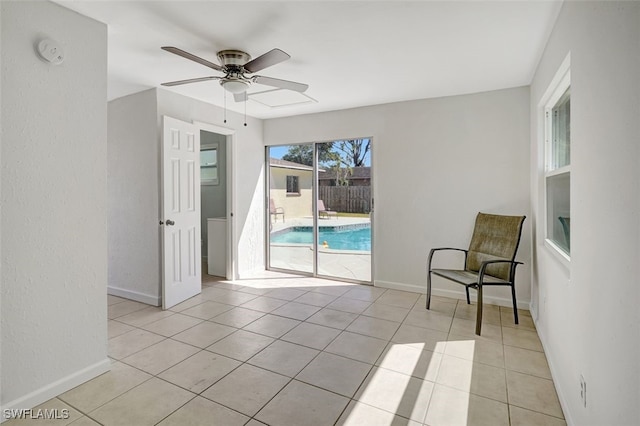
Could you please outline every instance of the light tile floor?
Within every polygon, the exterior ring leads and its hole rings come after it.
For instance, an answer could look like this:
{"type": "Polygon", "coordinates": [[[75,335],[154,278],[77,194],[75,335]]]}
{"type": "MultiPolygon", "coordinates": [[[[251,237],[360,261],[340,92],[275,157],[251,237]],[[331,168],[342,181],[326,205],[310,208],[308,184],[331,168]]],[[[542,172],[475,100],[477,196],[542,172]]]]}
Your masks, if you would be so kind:
{"type": "MultiPolygon", "coordinates": [[[[486,305],[482,338],[474,335],[474,307],[455,299],[434,297],[431,311],[424,310],[425,295],[309,278],[273,274],[270,278],[229,282],[206,281],[201,294],[167,311],[115,297],[108,296],[109,355],[112,360],[112,370],[57,397],[37,408],[69,409],[69,419],[35,424],[112,425],[343,425],[566,425],[544,354],[529,312],[520,311],[520,325],[513,324],[512,309],[486,305]]],[[[12,420],[7,425],[27,422],[12,420]]]]}

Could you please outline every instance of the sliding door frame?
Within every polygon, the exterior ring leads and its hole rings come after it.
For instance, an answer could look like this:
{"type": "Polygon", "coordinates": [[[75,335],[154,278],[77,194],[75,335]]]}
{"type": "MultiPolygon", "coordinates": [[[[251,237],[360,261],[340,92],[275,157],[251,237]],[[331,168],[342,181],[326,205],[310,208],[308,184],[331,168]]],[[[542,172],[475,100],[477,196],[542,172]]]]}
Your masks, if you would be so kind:
{"type": "MultiPolygon", "coordinates": [[[[373,173],[370,174],[370,225],[371,239],[370,270],[371,281],[365,281],[320,274],[318,272],[318,254],[319,217],[318,210],[319,182],[318,145],[325,143],[330,143],[341,139],[333,140],[295,143],[291,144],[273,145],[265,146],[265,195],[264,199],[265,213],[265,270],[287,273],[293,273],[303,276],[308,276],[339,281],[374,286],[374,221],[375,215],[374,208],[374,180],[373,173]],[[270,199],[271,179],[270,150],[272,148],[286,146],[299,146],[302,145],[312,145],[313,149],[313,168],[312,191],[312,212],[313,228],[312,233],[313,259],[313,265],[312,272],[301,271],[284,269],[275,267],[271,267],[271,252],[270,248],[271,218],[269,203],[270,199]]],[[[371,142],[371,147],[369,152],[371,159],[371,171],[373,171],[374,148],[373,137],[361,137],[357,139],[369,139],[371,142]]]]}

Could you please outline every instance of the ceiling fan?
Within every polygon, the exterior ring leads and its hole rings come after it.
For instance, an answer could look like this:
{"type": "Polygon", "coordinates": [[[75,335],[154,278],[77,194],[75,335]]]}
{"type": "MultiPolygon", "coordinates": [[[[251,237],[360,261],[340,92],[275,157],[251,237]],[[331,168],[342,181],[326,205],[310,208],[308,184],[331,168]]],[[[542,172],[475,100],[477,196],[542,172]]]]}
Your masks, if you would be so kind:
{"type": "Polygon", "coordinates": [[[248,53],[238,50],[222,50],[216,54],[221,65],[214,63],[175,47],[165,45],[162,49],[226,74],[222,76],[210,76],[162,83],[163,86],[173,86],[211,80],[219,80],[222,87],[233,94],[236,101],[247,101],[246,90],[254,83],[300,92],[304,92],[309,88],[307,84],[258,75],[254,73],[289,59],[290,55],[281,50],[276,48],[252,60],[248,53]],[[255,74],[250,76],[246,74],[255,74]]]}

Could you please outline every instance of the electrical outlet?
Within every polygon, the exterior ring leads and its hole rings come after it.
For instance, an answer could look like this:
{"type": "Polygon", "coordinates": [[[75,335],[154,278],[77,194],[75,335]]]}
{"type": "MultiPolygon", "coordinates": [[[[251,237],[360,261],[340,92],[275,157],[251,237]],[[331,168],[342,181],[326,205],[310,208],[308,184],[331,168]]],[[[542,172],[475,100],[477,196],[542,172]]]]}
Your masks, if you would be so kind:
{"type": "Polygon", "coordinates": [[[580,378],[580,392],[581,400],[583,404],[585,408],[587,404],[587,387],[586,382],[583,375],[581,373],[580,378]]]}

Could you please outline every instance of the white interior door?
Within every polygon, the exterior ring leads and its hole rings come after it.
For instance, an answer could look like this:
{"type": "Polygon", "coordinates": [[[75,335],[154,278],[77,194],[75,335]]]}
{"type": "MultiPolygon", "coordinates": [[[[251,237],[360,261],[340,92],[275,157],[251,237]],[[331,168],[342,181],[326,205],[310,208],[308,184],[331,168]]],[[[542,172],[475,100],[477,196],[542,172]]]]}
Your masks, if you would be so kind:
{"type": "Polygon", "coordinates": [[[200,169],[199,165],[200,147],[200,137],[199,130],[193,124],[180,121],[163,115],[162,172],[162,217],[161,221],[163,237],[163,270],[162,293],[163,309],[167,309],[201,292],[201,241],[200,208],[200,169]]]}

